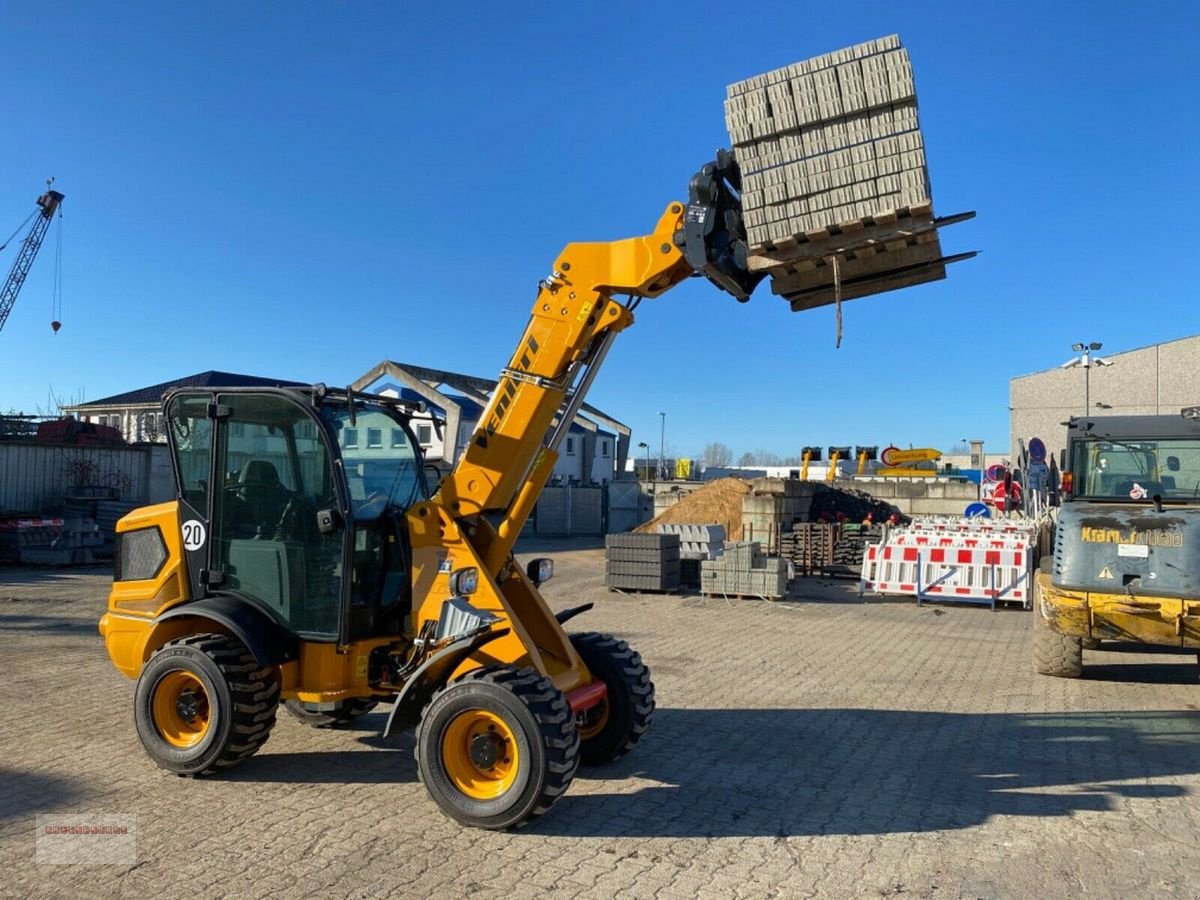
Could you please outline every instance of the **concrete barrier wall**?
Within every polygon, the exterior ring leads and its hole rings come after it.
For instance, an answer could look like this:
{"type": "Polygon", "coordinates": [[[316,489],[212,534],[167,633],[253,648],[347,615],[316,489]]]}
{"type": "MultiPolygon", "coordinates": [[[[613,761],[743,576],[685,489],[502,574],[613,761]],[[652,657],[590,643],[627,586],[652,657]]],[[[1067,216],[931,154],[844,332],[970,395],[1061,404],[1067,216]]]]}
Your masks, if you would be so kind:
{"type": "Polygon", "coordinates": [[[906,515],[961,515],[968,505],[978,500],[978,485],[961,482],[856,479],[849,485],[870,494],[875,498],[893,505],[906,515]]]}

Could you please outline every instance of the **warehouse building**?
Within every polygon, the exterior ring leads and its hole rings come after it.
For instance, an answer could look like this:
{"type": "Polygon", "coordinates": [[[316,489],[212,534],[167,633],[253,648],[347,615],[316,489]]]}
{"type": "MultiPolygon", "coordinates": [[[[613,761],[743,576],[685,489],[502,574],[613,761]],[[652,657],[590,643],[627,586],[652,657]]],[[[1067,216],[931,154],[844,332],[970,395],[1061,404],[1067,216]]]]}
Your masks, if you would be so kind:
{"type": "Polygon", "coordinates": [[[1064,346],[1064,363],[1050,369],[1012,379],[1010,383],[1010,442],[1013,459],[1017,459],[1020,440],[1028,443],[1033,436],[1041,438],[1051,453],[1057,454],[1065,445],[1067,418],[1087,413],[1096,416],[1121,415],[1177,414],[1181,408],[1200,404],[1200,334],[1126,351],[1106,352],[1107,348],[1069,351],[1064,346]],[[1075,359],[1066,359],[1072,351],[1075,359]]]}

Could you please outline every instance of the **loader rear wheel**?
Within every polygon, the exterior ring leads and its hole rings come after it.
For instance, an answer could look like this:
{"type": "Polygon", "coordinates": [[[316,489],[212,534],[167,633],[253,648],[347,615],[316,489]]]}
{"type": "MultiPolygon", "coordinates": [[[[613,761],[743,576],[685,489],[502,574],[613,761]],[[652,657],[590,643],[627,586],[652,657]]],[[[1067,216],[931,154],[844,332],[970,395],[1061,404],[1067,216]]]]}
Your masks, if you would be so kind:
{"type": "Polygon", "coordinates": [[[649,728],[655,707],[655,689],[648,669],[637,652],[624,641],[607,634],[590,632],[570,635],[572,644],[593,676],[603,682],[607,690],[606,699],[596,707],[584,712],[578,726],[581,738],[580,760],[586,765],[599,765],[619,758],[633,748],[649,728]]]}
{"type": "Polygon", "coordinates": [[[1035,596],[1033,615],[1033,666],[1035,673],[1054,677],[1077,678],[1082,675],[1082,642],[1080,638],[1062,634],[1054,630],[1043,616],[1040,607],[1040,598],[1035,596]]]}
{"type": "Polygon", "coordinates": [[[355,698],[342,702],[335,710],[320,710],[308,708],[302,701],[288,700],[283,704],[290,715],[302,723],[311,727],[326,728],[344,725],[372,711],[377,705],[377,701],[365,698],[355,698]]]}
{"type": "Polygon", "coordinates": [[[158,650],[144,667],[135,689],[134,724],[145,750],[158,766],[184,776],[211,774],[233,766],[255,753],[267,740],[277,717],[279,686],[271,667],[261,667],[241,643],[225,634],[200,634],[173,641],[158,650]]]}
{"type": "Polygon", "coordinates": [[[464,825],[493,829],[509,828],[547,811],[569,787],[579,763],[579,737],[565,696],[546,678],[531,668],[488,666],[472,672],[439,690],[425,709],[417,729],[415,754],[419,776],[442,811],[464,825]]]}

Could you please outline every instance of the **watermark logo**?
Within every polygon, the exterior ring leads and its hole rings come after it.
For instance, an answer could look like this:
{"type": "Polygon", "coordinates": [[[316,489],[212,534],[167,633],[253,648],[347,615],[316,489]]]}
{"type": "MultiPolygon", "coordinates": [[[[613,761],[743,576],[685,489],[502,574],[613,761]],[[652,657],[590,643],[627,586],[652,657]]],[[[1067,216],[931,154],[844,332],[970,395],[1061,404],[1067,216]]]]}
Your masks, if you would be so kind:
{"type": "Polygon", "coordinates": [[[46,814],[36,816],[36,862],[40,864],[61,865],[136,864],[136,816],[131,814],[46,814]]]}

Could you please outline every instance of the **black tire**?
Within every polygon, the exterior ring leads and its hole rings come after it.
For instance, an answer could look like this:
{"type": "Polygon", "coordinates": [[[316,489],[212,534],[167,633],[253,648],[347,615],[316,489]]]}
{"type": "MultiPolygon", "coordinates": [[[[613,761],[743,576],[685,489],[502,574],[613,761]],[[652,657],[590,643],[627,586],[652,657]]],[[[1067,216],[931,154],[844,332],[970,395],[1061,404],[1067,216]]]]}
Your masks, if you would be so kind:
{"type": "Polygon", "coordinates": [[[342,702],[335,710],[316,710],[307,708],[302,701],[288,700],[284,702],[285,709],[294,718],[306,725],[317,728],[327,728],[345,725],[358,718],[371,712],[377,706],[378,701],[365,698],[355,698],[342,702]]]}
{"type": "Polygon", "coordinates": [[[531,668],[497,665],[478,669],[437,691],[423,712],[416,734],[415,756],[420,779],[443,812],[464,825],[492,829],[509,828],[548,811],[569,787],[579,763],[579,736],[565,696],[549,680],[531,668]],[[497,746],[482,752],[495,754],[494,766],[468,761],[485,786],[474,797],[463,788],[462,765],[481,739],[493,737],[485,732],[468,741],[464,732],[473,720],[481,721],[488,716],[509,732],[507,740],[493,739],[497,746]],[[489,790],[497,792],[491,796],[479,796],[489,790]]]}
{"type": "Polygon", "coordinates": [[[599,765],[618,759],[634,748],[651,724],[655,707],[655,689],[648,669],[637,652],[624,641],[607,634],[589,632],[570,635],[572,644],[593,676],[603,682],[607,690],[606,700],[598,707],[585,713],[581,725],[581,762],[587,765],[599,765]],[[600,719],[593,726],[587,723],[598,715],[600,719]]]}
{"type": "Polygon", "coordinates": [[[1033,668],[1035,673],[1049,676],[1067,678],[1079,678],[1082,673],[1082,642],[1080,638],[1064,635],[1054,630],[1043,616],[1040,608],[1041,600],[1035,595],[1032,616],[1034,620],[1033,631],[1033,668]]]}
{"type": "Polygon", "coordinates": [[[254,754],[266,742],[277,718],[279,685],[272,667],[260,667],[250,652],[236,639],[222,634],[198,634],[170,642],[155,653],[143,669],[135,689],[134,712],[136,731],[148,755],[162,768],[183,776],[206,775],[230,768],[254,754]]]}

